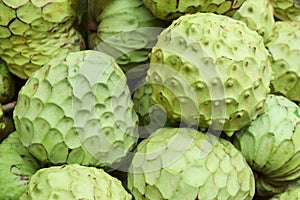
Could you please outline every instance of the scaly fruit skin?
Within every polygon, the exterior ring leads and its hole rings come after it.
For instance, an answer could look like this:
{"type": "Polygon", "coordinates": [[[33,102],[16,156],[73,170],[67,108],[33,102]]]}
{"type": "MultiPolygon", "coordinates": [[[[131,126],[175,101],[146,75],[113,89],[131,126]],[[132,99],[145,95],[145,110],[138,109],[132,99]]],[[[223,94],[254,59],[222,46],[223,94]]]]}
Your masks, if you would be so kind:
{"type": "Polygon", "coordinates": [[[271,198],[270,200],[296,200],[300,199],[300,186],[298,185],[295,185],[291,186],[282,193],[279,194],[271,198]]]}
{"type": "Polygon", "coordinates": [[[20,199],[21,200],[38,200],[45,199],[50,200],[61,199],[76,200],[80,199],[107,200],[131,200],[132,198],[130,194],[124,189],[120,181],[106,173],[103,169],[98,169],[93,167],[89,167],[81,166],[77,164],[73,164],[71,165],[55,166],[38,170],[31,178],[29,182],[28,189],[20,199]]]}
{"type": "Polygon", "coordinates": [[[89,47],[100,51],[106,53],[114,58],[124,71],[127,71],[136,66],[144,63],[148,61],[148,54],[155,43],[158,35],[161,31],[164,24],[162,21],[154,17],[150,11],[144,6],[142,0],[111,0],[97,18],[97,22],[98,26],[96,33],[91,33],[89,41],[89,47]]]}
{"type": "Polygon", "coordinates": [[[0,102],[1,104],[9,102],[13,97],[15,93],[15,80],[10,73],[5,62],[4,61],[0,59],[0,102]]]}
{"type": "Polygon", "coordinates": [[[273,35],[269,43],[266,45],[268,49],[272,56],[271,66],[274,72],[274,80],[271,81],[271,92],[277,94],[281,94],[293,101],[300,102],[300,64],[300,48],[299,50],[300,42],[300,21],[295,21],[291,22],[287,21],[277,21],[274,28],[273,35]]]}
{"type": "Polygon", "coordinates": [[[246,159],[252,169],[258,173],[257,184],[256,183],[257,194],[261,196],[268,196],[282,192],[286,189],[288,185],[300,178],[300,108],[296,104],[282,96],[268,95],[267,99],[264,105],[264,114],[260,115],[252,124],[242,129],[234,134],[233,139],[233,143],[241,152],[246,159]]]}
{"type": "Polygon", "coordinates": [[[0,200],[13,200],[18,199],[24,193],[27,188],[27,185],[30,178],[40,167],[40,166],[36,159],[28,152],[19,139],[19,136],[17,132],[12,132],[0,145],[0,189],[1,187],[0,194],[0,200]]]}
{"type": "Polygon", "coordinates": [[[233,14],[232,18],[244,21],[250,29],[256,31],[261,35],[263,36],[265,43],[267,43],[273,32],[274,26],[275,25],[274,12],[273,8],[269,1],[270,0],[259,0],[261,1],[253,0],[248,0],[243,3],[243,5],[233,14]]]}
{"type": "Polygon", "coordinates": [[[34,72],[53,58],[63,55],[72,51],[79,51],[85,48],[85,45],[82,36],[72,27],[77,17],[79,0],[68,0],[52,1],[48,0],[40,1],[35,0],[7,1],[2,0],[0,3],[0,13],[5,13],[0,20],[0,56],[8,65],[9,71],[23,79],[27,79],[34,72]]]}
{"type": "Polygon", "coordinates": [[[222,0],[215,1],[213,0],[205,0],[207,1],[199,0],[190,1],[178,0],[171,0],[167,1],[163,0],[143,0],[146,7],[151,10],[152,13],[158,18],[169,21],[173,20],[185,14],[190,14],[198,12],[209,12],[213,13],[222,14],[232,15],[235,11],[237,9],[246,1],[244,0],[228,0],[230,1],[222,0]]]}
{"type": "Polygon", "coordinates": [[[88,50],[84,51],[71,53],[65,58],[54,60],[50,63],[39,70],[28,80],[19,93],[18,102],[14,112],[14,118],[16,129],[20,134],[21,142],[28,148],[31,153],[44,163],[54,164],[75,163],[85,165],[109,168],[110,167],[116,167],[126,155],[135,145],[138,139],[137,126],[137,117],[133,108],[133,103],[130,97],[130,92],[126,83],[126,79],[120,68],[110,56],[96,51],[88,50]]]}
{"type": "Polygon", "coordinates": [[[287,21],[291,21],[295,20],[300,17],[300,4],[298,0],[271,0],[271,4],[273,5],[274,9],[274,16],[280,20],[287,21]]]}
{"type": "Polygon", "coordinates": [[[163,128],[158,130],[139,144],[136,152],[129,169],[128,180],[128,188],[132,193],[136,200],[169,199],[175,200],[214,199],[252,199],[254,192],[254,177],[252,172],[246,161],[237,149],[229,142],[209,134],[207,135],[190,128],[163,128]]]}
{"type": "Polygon", "coordinates": [[[269,86],[272,74],[269,60],[270,55],[264,45],[262,37],[256,32],[249,29],[244,22],[225,16],[208,13],[197,13],[183,16],[176,20],[160,34],[158,41],[152,50],[150,57],[150,67],[147,73],[146,81],[152,85],[153,89],[153,102],[164,107],[170,119],[184,122],[190,125],[198,125],[203,129],[210,127],[216,130],[223,130],[229,137],[235,131],[240,129],[256,118],[261,112],[263,103],[269,90],[269,86]]]}

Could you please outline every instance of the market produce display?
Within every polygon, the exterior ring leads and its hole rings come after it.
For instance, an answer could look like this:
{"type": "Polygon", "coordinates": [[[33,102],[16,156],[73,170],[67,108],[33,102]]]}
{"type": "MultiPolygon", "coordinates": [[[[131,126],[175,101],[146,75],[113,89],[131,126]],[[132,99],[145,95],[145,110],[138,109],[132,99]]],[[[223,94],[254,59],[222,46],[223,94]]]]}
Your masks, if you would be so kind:
{"type": "Polygon", "coordinates": [[[300,1],[293,0],[127,0],[0,0],[0,200],[119,200],[296,200],[300,198],[300,1]]]}

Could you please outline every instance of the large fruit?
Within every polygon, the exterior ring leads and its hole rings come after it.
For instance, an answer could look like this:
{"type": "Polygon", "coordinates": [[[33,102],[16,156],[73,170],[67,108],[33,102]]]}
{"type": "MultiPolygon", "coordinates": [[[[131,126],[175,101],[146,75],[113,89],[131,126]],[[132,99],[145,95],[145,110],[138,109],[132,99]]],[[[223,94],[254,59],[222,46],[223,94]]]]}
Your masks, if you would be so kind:
{"type": "Polygon", "coordinates": [[[126,79],[120,68],[110,56],[96,51],[88,50],[79,52],[71,53],[63,60],[57,59],[37,71],[26,83],[19,93],[18,102],[14,112],[14,120],[22,142],[27,147],[31,153],[44,163],[54,164],[75,163],[92,166],[111,167],[116,167],[126,155],[135,145],[138,139],[137,128],[137,117],[133,109],[133,103],[130,97],[130,92],[126,83],[126,79]]]}
{"type": "Polygon", "coordinates": [[[296,19],[300,17],[300,4],[298,0],[271,0],[271,2],[274,8],[275,13],[274,14],[278,19],[286,21],[291,21],[296,19]]]}
{"type": "Polygon", "coordinates": [[[282,193],[279,194],[271,198],[270,200],[296,200],[300,199],[300,187],[299,183],[296,184],[291,186],[282,193]]]}
{"type": "Polygon", "coordinates": [[[292,21],[294,22],[286,21],[277,21],[273,32],[273,36],[270,42],[266,45],[268,49],[272,56],[271,66],[274,72],[274,80],[271,81],[271,89],[272,93],[280,94],[285,96],[289,99],[293,101],[300,102],[300,48],[300,21],[292,21]]]}
{"type": "Polygon", "coordinates": [[[82,36],[72,27],[77,18],[79,0],[65,0],[55,1],[45,0],[41,1],[35,0],[30,1],[28,0],[14,1],[0,0],[0,13],[5,13],[0,19],[0,56],[8,65],[9,70],[14,74],[26,80],[31,74],[53,58],[69,53],[71,51],[78,51],[86,47],[85,46],[82,36]]]}
{"type": "Polygon", "coordinates": [[[269,95],[264,105],[264,114],[260,115],[252,124],[242,129],[234,134],[233,143],[241,152],[246,159],[252,169],[257,172],[256,187],[258,196],[268,196],[282,192],[287,188],[289,184],[293,183],[300,178],[300,108],[294,103],[282,96],[269,95]]]}
{"type": "Polygon", "coordinates": [[[165,200],[170,199],[174,200],[217,199],[252,199],[254,192],[254,177],[250,168],[241,154],[231,143],[223,139],[220,139],[212,135],[207,135],[190,128],[163,128],[158,130],[139,144],[129,170],[128,181],[128,188],[132,193],[136,200],[152,200],[156,199],[165,200]]]}
{"type": "Polygon", "coordinates": [[[124,189],[120,181],[106,173],[103,169],[99,169],[92,167],[86,167],[75,164],[71,165],[56,166],[38,170],[31,178],[29,182],[28,189],[20,199],[21,200],[40,200],[44,199],[51,200],[57,199],[76,200],[82,199],[105,200],[128,200],[132,199],[131,195],[124,189]]]}
{"type": "Polygon", "coordinates": [[[210,127],[217,130],[223,130],[230,136],[236,131],[248,124],[253,120],[261,113],[263,103],[269,90],[269,86],[272,73],[269,60],[270,55],[264,45],[262,37],[256,32],[249,29],[244,22],[225,16],[208,13],[196,13],[183,16],[176,20],[160,34],[158,41],[152,50],[150,57],[150,67],[147,73],[146,81],[152,85],[153,91],[152,99],[154,103],[161,105],[164,107],[170,119],[179,121],[181,120],[190,125],[198,125],[203,129],[210,127]]]}
{"type": "Polygon", "coordinates": [[[13,97],[15,93],[15,80],[10,73],[5,62],[4,61],[0,59],[0,102],[1,104],[9,102],[13,97]]]}
{"type": "Polygon", "coordinates": [[[39,163],[37,161],[24,147],[19,139],[19,136],[17,132],[12,132],[0,145],[0,196],[0,200],[13,200],[18,199],[24,193],[27,188],[27,185],[30,178],[40,167],[39,163]]]}
{"type": "Polygon", "coordinates": [[[185,14],[189,14],[199,12],[215,12],[213,13],[232,15],[232,13],[242,5],[246,0],[228,0],[230,1],[222,0],[215,1],[213,0],[205,0],[207,1],[199,0],[190,1],[178,0],[167,0],[169,1],[161,0],[143,0],[146,7],[150,9],[153,14],[157,17],[164,20],[173,20],[185,14]]]}

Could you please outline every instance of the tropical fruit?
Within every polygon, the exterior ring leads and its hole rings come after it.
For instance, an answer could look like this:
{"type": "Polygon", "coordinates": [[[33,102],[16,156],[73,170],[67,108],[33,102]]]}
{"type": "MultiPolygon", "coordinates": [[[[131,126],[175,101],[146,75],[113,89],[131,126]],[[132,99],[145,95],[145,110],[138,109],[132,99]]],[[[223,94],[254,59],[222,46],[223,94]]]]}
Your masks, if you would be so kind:
{"type": "Polygon", "coordinates": [[[77,199],[109,200],[128,200],[132,199],[130,194],[124,189],[120,181],[106,173],[103,169],[98,169],[93,167],[89,167],[81,166],[77,164],[73,164],[71,165],[55,166],[38,170],[31,178],[28,185],[28,189],[20,199],[21,200],[37,200],[46,199],[50,200],[58,199],[79,200],[77,199]]]}
{"type": "Polygon", "coordinates": [[[15,93],[15,80],[10,73],[5,62],[4,61],[0,59],[0,102],[1,104],[9,102],[13,97],[15,93]]]}
{"type": "Polygon", "coordinates": [[[8,65],[9,71],[23,79],[27,79],[32,73],[54,58],[68,53],[72,51],[78,51],[84,49],[85,45],[82,37],[79,32],[72,27],[77,18],[79,1],[77,0],[66,0],[54,1],[46,0],[40,1],[34,0],[30,1],[28,0],[14,1],[0,0],[0,13],[6,13],[0,19],[0,56],[8,65]]]}
{"type": "Polygon", "coordinates": [[[241,154],[231,143],[226,140],[218,138],[210,134],[206,135],[191,128],[163,128],[158,130],[139,144],[129,169],[128,180],[128,188],[136,200],[170,199],[174,200],[215,199],[252,199],[254,195],[254,177],[250,168],[241,154]]]}
{"type": "Polygon", "coordinates": [[[67,163],[76,163],[84,165],[111,168],[117,167],[130,150],[134,147],[138,139],[137,126],[138,119],[133,108],[133,103],[130,97],[130,92],[126,83],[126,79],[122,71],[111,57],[100,52],[89,50],[67,54],[67,58],[63,58],[54,60],[39,70],[28,80],[19,93],[17,106],[14,111],[14,118],[16,129],[20,134],[20,138],[24,146],[26,146],[33,155],[44,164],[53,164],[57,165],[67,163]]]}
{"type": "Polygon", "coordinates": [[[271,66],[274,72],[274,78],[271,82],[271,92],[277,94],[283,95],[289,99],[296,102],[300,102],[300,64],[300,48],[299,50],[300,42],[300,21],[277,21],[274,28],[273,35],[269,43],[266,45],[268,49],[272,56],[271,66]]]}
{"type": "Polygon", "coordinates": [[[277,195],[271,198],[270,200],[293,200],[300,199],[300,188],[299,183],[296,183],[296,184],[289,187],[284,192],[277,195]]]}
{"type": "Polygon", "coordinates": [[[220,14],[225,14],[230,15],[243,4],[246,0],[228,0],[230,1],[222,0],[217,1],[211,0],[205,0],[207,1],[199,0],[192,1],[176,0],[171,0],[167,1],[163,0],[143,0],[146,7],[151,10],[152,13],[158,18],[169,21],[173,20],[185,14],[192,14],[198,12],[208,12],[220,14]]]}
{"type": "Polygon", "coordinates": [[[150,57],[150,67],[147,73],[146,81],[152,85],[153,92],[152,97],[154,103],[161,105],[166,111],[169,118],[175,121],[182,121],[190,125],[196,125],[203,129],[210,127],[216,130],[223,130],[229,137],[235,131],[240,129],[252,121],[261,113],[263,104],[270,89],[269,88],[272,72],[270,65],[270,54],[264,45],[263,38],[256,32],[249,29],[244,22],[226,16],[210,13],[198,13],[194,14],[187,14],[173,21],[173,23],[160,34],[157,44],[153,48],[150,57]]]}
{"type": "Polygon", "coordinates": [[[257,194],[261,196],[269,196],[283,192],[288,186],[296,181],[300,178],[300,109],[296,104],[282,96],[268,95],[267,99],[264,105],[264,114],[260,115],[252,124],[236,132],[233,137],[233,143],[241,152],[253,170],[257,172],[256,185],[257,194]]]}
{"type": "Polygon", "coordinates": [[[271,4],[273,5],[275,14],[274,12],[275,17],[279,19],[279,20],[288,21],[292,21],[300,17],[300,4],[298,0],[271,0],[271,4]]]}
{"type": "Polygon", "coordinates": [[[5,200],[14,200],[19,198],[25,191],[27,187],[28,182],[30,178],[40,167],[40,166],[36,159],[30,154],[28,152],[19,139],[19,136],[17,132],[12,132],[0,145],[0,189],[1,187],[0,194],[0,199],[5,200]]]}

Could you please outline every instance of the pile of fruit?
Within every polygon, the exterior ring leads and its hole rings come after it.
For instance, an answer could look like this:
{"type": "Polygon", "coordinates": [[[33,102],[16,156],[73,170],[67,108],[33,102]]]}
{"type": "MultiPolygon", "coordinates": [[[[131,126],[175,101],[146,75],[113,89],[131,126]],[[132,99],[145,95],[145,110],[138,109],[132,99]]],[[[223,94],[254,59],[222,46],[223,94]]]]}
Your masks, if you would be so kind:
{"type": "Polygon", "coordinates": [[[87,199],[183,200],[268,199],[273,200],[300,199],[300,3],[295,0],[201,0],[187,1],[177,0],[0,0],[0,200],[87,199]]]}

